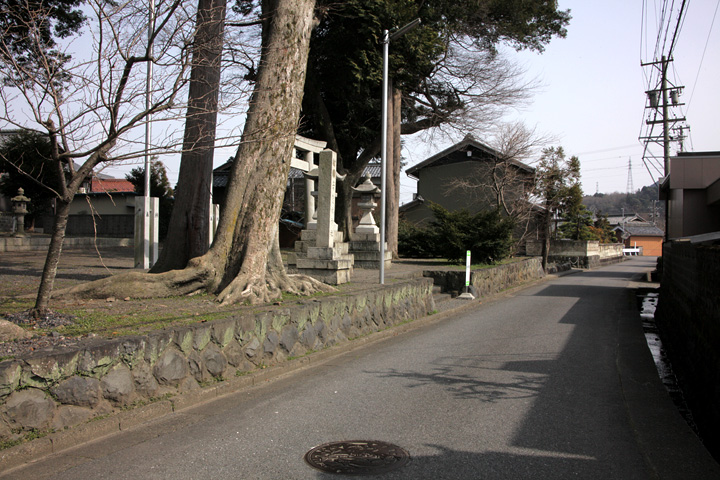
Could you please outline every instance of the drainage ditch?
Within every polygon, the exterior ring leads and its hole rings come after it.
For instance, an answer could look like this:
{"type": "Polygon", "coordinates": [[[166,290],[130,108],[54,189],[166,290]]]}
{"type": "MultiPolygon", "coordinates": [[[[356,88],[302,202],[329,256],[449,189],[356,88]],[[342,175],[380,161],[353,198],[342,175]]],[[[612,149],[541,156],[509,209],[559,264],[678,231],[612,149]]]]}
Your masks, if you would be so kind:
{"type": "Polygon", "coordinates": [[[695,433],[699,436],[699,432],[691,411],[687,404],[683,392],[673,371],[671,362],[663,345],[658,327],[655,321],[655,314],[659,298],[659,289],[645,288],[639,288],[636,292],[643,329],[648,347],[651,353],[660,378],[677,409],[695,433]]]}

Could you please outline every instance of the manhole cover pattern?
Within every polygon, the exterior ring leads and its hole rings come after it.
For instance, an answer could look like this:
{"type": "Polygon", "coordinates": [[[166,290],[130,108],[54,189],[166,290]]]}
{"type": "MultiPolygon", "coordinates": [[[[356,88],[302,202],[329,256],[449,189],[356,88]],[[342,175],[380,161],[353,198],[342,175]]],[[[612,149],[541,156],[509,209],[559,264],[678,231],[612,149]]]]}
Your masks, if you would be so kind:
{"type": "Polygon", "coordinates": [[[305,454],[305,461],[311,466],[324,472],[349,475],[370,475],[388,472],[402,467],[410,461],[410,457],[407,451],[395,445],[380,441],[349,441],[333,442],[317,446],[305,454]]]}

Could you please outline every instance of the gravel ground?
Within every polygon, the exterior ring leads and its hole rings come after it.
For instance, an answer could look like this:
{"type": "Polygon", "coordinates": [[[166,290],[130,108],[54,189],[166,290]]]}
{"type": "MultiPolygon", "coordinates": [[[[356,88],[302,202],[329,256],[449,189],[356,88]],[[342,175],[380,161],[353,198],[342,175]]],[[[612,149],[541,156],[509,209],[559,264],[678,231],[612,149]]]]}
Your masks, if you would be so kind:
{"type": "MultiPolygon", "coordinates": [[[[37,290],[45,259],[45,251],[22,251],[20,252],[3,252],[0,258],[0,318],[21,326],[33,334],[31,338],[0,342],[0,358],[20,356],[42,349],[74,346],[83,341],[82,337],[69,337],[62,334],[62,327],[73,323],[78,317],[58,312],[53,312],[41,318],[34,318],[25,311],[17,311],[19,305],[26,306],[33,301],[37,290]]],[[[58,269],[55,286],[59,289],[131,270],[133,266],[133,250],[129,247],[119,247],[107,248],[97,251],[93,247],[64,250],[58,269]]],[[[68,305],[60,300],[52,303],[68,305]]]]}

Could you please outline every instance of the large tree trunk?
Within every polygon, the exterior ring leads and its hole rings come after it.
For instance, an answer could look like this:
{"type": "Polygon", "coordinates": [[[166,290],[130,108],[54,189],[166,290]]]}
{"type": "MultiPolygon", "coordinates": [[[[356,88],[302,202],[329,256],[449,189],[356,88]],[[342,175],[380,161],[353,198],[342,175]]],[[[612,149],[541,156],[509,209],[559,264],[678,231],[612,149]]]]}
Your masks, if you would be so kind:
{"type": "Polygon", "coordinates": [[[158,261],[151,271],[155,273],[184,268],[190,259],[206,253],[209,245],[209,209],[211,200],[214,145],[217,120],[219,91],[226,6],[227,0],[198,0],[197,26],[193,50],[193,61],[190,82],[187,113],[177,192],[165,243],[158,261]]]}
{"type": "Polygon", "coordinates": [[[266,275],[270,252],[274,244],[299,119],[314,12],[314,0],[275,0],[263,2],[263,12],[271,13],[270,24],[263,27],[263,46],[258,78],[251,100],[242,140],[234,161],[224,207],[218,227],[218,233],[209,254],[222,262],[226,261],[218,286],[220,301],[231,302],[246,299],[252,301],[268,301],[266,275]]]}
{"type": "Polygon", "coordinates": [[[541,253],[542,257],[541,261],[543,270],[547,273],[551,238],[551,206],[549,201],[545,205],[546,209],[544,213],[543,224],[544,233],[543,238],[542,249],[541,253]]]}
{"type": "Polygon", "coordinates": [[[185,269],[156,274],[129,274],[112,277],[69,289],[66,293],[85,296],[126,295],[146,297],[189,294],[202,290],[218,294],[218,299],[224,303],[238,302],[261,303],[277,298],[281,289],[297,294],[332,289],[308,277],[286,274],[281,262],[277,242],[277,228],[299,117],[314,10],[315,0],[275,0],[262,3],[267,22],[263,27],[263,45],[257,80],[251,100],[242,139],[233,163],[226,198],[213,244],[205,255],[191,259],[185,269]]]}
{"type": "Polygon", "coordinates": [[[400,185],[401,161],[401,91],[391,86],[391,99],[389,112],[390,116],[388,124],[391,126],[388,138],[393,140],[388,142],[388,151],[389,151],[387,171],[388,176],[387,180],[388,190],[386,197],[387,204],[386,217],[386,232],[387,250],[391,252],[393,260],[398,258],[398,237],[399,215],[400,185]]]}
{"type": "Polygon", "coordinates": [[[62,200],[58,200],[51,239],[42,274],[34,308],[32,312],[35,317],[45,315],[48,311],[58,265],[64,241],[70,208],[70,203],[62,200]]]}

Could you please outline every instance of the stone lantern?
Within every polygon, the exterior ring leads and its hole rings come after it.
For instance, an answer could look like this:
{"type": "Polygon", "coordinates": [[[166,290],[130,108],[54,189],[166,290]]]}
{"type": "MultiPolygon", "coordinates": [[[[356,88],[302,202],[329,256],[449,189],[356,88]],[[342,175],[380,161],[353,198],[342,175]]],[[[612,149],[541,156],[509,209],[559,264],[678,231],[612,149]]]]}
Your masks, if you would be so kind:
{"type": "Polygon", "coordinates": [[[20,188],[19,187],[17,196],[11,198],[12,206],[16,221],[17,228],[15,236],[25,236],[24,225],[24,218],[27,213],[27,204],[31,201],[29,197],[24,196],[24,189],[20,188]]]}
{"type": "Polygon", "coordinates": [[[358,206],[361,210],[362,215],[355,233],[375,235],[380,232],[372,215],[373,210],[378,206],[373,199],[380,193],[380,189],[372,182],[369,172],[366,176],[365,181],[352,189],[361,195],[361,200],[358,206]]]}

